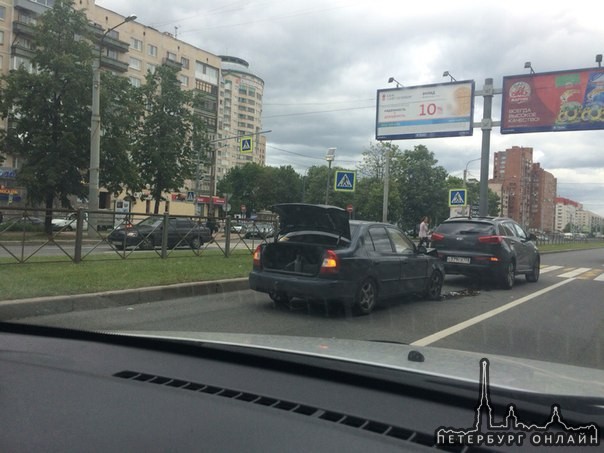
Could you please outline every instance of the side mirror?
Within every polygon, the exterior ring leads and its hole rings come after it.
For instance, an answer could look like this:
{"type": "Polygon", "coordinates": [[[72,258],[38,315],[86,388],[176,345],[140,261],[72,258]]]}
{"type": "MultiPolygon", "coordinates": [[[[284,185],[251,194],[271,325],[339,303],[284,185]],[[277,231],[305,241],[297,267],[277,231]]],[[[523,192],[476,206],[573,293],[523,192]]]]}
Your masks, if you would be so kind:
{"type": "Polygon", "coordinates": [[[419,246],[418,245],[417,252],[421,254],[426,254],[427,252],[427,248],[423,245],[419,246]]]}
{"type": "Polygon", "coordinates": [[[537,236],[533,233],[530,233],[529,236],[529,240],[531,241],[535,241],[537,240],[537,236]]]}

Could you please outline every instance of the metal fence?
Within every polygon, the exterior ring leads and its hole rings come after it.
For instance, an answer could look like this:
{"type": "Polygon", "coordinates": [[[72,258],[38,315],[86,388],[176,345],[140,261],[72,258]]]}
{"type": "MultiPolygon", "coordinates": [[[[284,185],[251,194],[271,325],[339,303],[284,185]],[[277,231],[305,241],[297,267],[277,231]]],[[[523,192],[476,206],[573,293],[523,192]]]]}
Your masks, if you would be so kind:
{"type": "Polygon", "coordinates": [[[159,258],[166,259],[172,256],[182,256],[201,257],[208,253],[217,254],[228,257],[233,253],[253,253],[258,244],[269,241],[274,237],[276,227],[273,223],[225,219],[214,219],[206,217],[164,214],[159,215],[123,212],[53,209],[50,232],[45,230],[46,212],[42,209],[32,209],[1,207],[0,212],[0,264],[31,263],[45,263],[69,260],[75,263],[95,259],[159,258]]]}

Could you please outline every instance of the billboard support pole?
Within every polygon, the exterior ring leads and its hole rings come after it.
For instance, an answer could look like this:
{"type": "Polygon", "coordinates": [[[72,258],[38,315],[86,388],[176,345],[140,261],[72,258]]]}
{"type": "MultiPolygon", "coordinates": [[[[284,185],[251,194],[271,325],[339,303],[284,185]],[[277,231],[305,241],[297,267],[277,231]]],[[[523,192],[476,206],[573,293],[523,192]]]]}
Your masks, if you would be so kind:
{"type": "Polygon", "coordinates": [[[480,216],[488,216],[488,177],[490,153],[490,138],[492,126],[492,104],[494,91],[492,78],[486,78],[482,95],[484,97],[483,110],[483,117],[481,125],[482,133],[481,162],[480,182],[479,211],[480,216]]]}

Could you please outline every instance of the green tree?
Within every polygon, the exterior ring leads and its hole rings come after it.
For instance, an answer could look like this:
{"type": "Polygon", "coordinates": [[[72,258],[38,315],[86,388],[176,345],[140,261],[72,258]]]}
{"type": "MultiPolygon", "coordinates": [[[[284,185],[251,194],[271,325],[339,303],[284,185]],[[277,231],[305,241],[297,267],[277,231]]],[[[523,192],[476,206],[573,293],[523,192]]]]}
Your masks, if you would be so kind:
{"type": "Polygon", "coordinates": [[[386,158],[390,157],[389,168],[388,220],[393,223],[397,223],[401,220],[402,209],[399,186],[400,166],[402,154],[398,146],[389,142],[379,142],[371,144],[363,153],[363,161],[359,166],[355,200],[355,218],[367,220],[381,221],[383,216],[383,208],[385,177],[385,170],[386,158]]]}
{"type": "Polygon", "coordinates": [[[141,90],[142,99],[145,110],[140,129],[138,130],[132,153],[133,159],[139,171],[142,181],[150,186],[150,192],[155,201],[154,214],[159,213],[159,206],[163,192],[182,189],[186,180],[194,177],[199,151],[196,147],[194,131],[202,127],[201,122],[193,109],[195,104],[194,93],[182,90],[177,77],[177,70],[167,65],[161,65],[152,73],[147,74],[145,83],[141,90]]]}
{"type": "Polygon", "coordinates": [[[106,188],[115,195],[122,193],[126,189],[133,191],[139,190],[143,182],[132,157],[133,146],[143,113],[143,104],[141,100],[141,92],[130,84],[127,78],[104,72],[102,76],[101,91],[101,112],[103,133],[101,137],[101,160],[100,185],[106,188]]]}
{"type": "Polygon", "coordinates": [[[29,69],[23,66],[2,77],[2,89],[0,95],[0,115],[8,120],[9,127],[2,137],[3,149],[24,159],[19,174],[19,183],[27,188],[27,200],[28,204],[43,203],[47,211],[45,222],[46,231],[50,233],[53,203],[56,197],[65,206],[69,205],[68,195],[85,196],[86,186],[84,176],[89,164],[90,123],[91,63],[93,55],[90,43],[89,25],[84,12],[74,9],[72,0],[56,0],[53,7],[40,17],[33,31],[32,42],[35,51],[29,69]]]}
{"type": "Polygon", "coordinates": [[[302,182],[300,175],[290,166],[274,167],[262,166],[255,163],[249,163],[241,167],[232,168],[218,183],[218,189],[220,193],[230,193],[232,202],[235,207],[245,205],[249,214],[262,210],[268,209],[275,204],[296,202],[300,202],[302,182]]]}
{"type": "Polygon", "coordinates": [[[429,216],[432,224],[438,223],[449,216],[448,198],[447,171],[441,166],[437,165],[438,161],[434,156],[433,152],[423,145],[416,145],[413,150],[404,150],[402,157],[396,157],[394,166],[401,199],[402,211],[401,226],[406,229],[411,228],[418,224],[423,216],[429,216]]]}

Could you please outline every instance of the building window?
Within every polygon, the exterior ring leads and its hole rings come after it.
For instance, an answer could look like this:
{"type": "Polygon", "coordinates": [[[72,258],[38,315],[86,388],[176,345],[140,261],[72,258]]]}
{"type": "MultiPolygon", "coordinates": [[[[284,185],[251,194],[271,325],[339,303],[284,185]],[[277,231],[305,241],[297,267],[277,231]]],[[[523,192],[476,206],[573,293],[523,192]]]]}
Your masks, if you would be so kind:
{"type": "Polygon", "coordinates": [[[167,59],[172,61],[176,61],[177,59],[177,57],[175,53],[168,51],[167,54],[167,59]]]}
{"type": "Polygon", "coordinates": [[[140,87],[141,85],[141,80],[135,77],[129,77],[130,84],[134,87],[140,87]]]}
{"type": "Polygon", "coordinates": [[[143,42],[140,40],[136,38],[131,38],[131,47],[136,50],[138,51],[142,51],[143,49],[143,42]]]}
{"type": "Polygon", "coordinates": [[[181,64],[184,69],[189,69],[190,62],[188,58],[182,57],[181,60],[181,64]]]}
{"type": "Polygon", "coordinates": [[[219,72],[217,68],[212,67],[204,63],[198,61],[196,62],[195,75],[196,79],[198,79],[218,86],[218,76],[219,72]]]}
{"type": "Polygon", "coordinates": [[[157,70],[157,65],[153,64],[147,63],[147,71],[151,73],[151,74],[155,74],[156,68],[157,70]]]}
{"type": "Polygon", "coordinates": [[[130,56],[129,63],[129,67],[136,70],[140,70],[142,66],[142,64],[141,60],[131,57],[130,56]]]}
{"type": "Polygon", "coordinates": [[[107,33],[107,37],[112,38],[116,40],[119,40],[119,32],[116,30],[111,30],[107,33]]]}
{"type": "Polygon", "coordinates": [[[158,47],[151,44],[149,44],[148,47],[148,55],[155,57],[157,57],[158,53],[158,47]]]}
{"type": "Polygon", "coordinates": [[[106,56],[109,58],[116,60],[118,59],[118,54],[116,50],[108,49],[106,49],[105,52],[106,56]]]}
{"type": "Polygon", "coordinates": [[[180,81],[182,86],[187,87],[189,83],[189,77],[185,75],[180,75],[180,81]]]}
{"type": "Polygon", "coordinates": [[[5,19],[6,11],[6,7],[4,6],[0,6],[0,20],[4,20],[5,19]]]}
{"type": "Polygon", "coordinates": [[[3,45],[4,43],[4,31],[0,31],[0,45],[3,45]]]}

